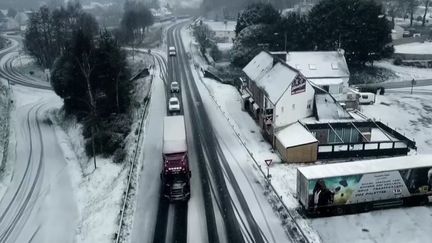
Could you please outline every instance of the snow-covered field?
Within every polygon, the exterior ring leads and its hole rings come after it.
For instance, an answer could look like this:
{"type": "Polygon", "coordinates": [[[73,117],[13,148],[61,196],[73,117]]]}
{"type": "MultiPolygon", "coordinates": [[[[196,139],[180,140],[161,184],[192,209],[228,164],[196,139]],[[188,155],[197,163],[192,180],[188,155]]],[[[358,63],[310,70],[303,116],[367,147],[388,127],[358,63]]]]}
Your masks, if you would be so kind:
{"type": "MultiPolygon", "coordinates": [[[[393,90],[389,91],[385,96],[378,96],[375,105],[362,106],[362,110],[364,114],[372,118],[379,120],[407,136],[407,137],[416,141],[418,149],[418,153],[432,153],[432,90],[429,90],[430,94],[409,94],[409,88],[405,88],[403,89],[395,89],[395,91],[402,91],[407,93],[389,93],[394,91],[393,90]]],[[[415,88],[415,92],[418,89],[423,89],[421,86],[420,88],[415,88]]],[[[427,92],[427,88],[424,89],[427,92]]]]}
{"type": "Polygon", "coordinates": [[[420,43],[415,42],[415,43],[404,44],[400,45],[396,45],[394,46],[395,50],[395,53],[410,54],[432,54],[432,42],[428,42],[420,43]]]}
{"type": "Polygon", "coordinates": [[[27,76],[35,78],[42,80],[47,80],[47,75],[35,61],[31,56],[25,54],[21,54],[14,59],[12,63],[13,67],[15,68],[21,73],[27,76]]]}
{"type": "Polygon", "coordinates": [[[418,79],[416,80],[423,79],[432,79],[432,69],[403,66],[398,66],[393,64],[391,60],[380,60],[382,61],[378,61],[374,62],[374,66],[383,68],[388,69],[394,72],[397,76],[396,78],[391,78],[385,82],[405,81],[407,80],[418,79]]]}
{"type": "Polygon", "coordinates": [[[166,4],[170,4],[168,5],[174,8],[199,8],[202,2],[202,0],[160,0],[159,2],[161,6],[166,6],[166,4]]]}

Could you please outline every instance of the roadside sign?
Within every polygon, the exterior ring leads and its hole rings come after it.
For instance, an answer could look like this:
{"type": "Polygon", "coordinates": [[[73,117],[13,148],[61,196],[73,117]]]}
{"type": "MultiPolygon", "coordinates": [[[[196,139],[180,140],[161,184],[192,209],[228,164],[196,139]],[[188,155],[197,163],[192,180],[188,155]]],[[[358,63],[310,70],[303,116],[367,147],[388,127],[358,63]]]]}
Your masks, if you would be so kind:
{"type": "Polygon", "coordinates": [[[272,163],[272,159],[266,159],[265,162],[267,165],[268,166],[270,166],[272,163]]]}

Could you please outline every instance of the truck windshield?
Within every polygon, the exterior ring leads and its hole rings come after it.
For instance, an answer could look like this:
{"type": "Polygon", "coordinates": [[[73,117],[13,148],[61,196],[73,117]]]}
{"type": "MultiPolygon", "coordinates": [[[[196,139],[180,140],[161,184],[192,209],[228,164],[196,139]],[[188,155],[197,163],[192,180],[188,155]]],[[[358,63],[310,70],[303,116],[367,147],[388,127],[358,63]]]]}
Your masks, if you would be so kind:
{"type": "Polygon", "coordinates": [[[169,174],[165,175],[165,178],[166,182],[170,182],[183,181],[187,181],[188,179],[188,174],[186,173],[180,173],[178,174],[169,174]]]}

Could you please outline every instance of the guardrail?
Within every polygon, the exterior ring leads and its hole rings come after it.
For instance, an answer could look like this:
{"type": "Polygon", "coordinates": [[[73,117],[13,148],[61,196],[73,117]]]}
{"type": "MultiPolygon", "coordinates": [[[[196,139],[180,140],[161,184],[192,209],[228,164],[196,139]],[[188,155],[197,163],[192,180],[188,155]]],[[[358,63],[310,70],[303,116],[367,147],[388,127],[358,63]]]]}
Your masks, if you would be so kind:
{"type": "MultiPolygon", "coordinates": [[[[133,151],[133,155],[129,162],[131,167],[129,168],[127,184],[123,199],[123,203],[122,207],[120,211],[120,215],[117,232],[115,234],[115,243],[120,243],[122,239],[124,231],[125,222],[125,213],[128,206],[129,201],[128,199],[131,194],[132,184],[134,173],[136,171],[138,162],[139,148],[143,130],[143,125],[147,112],[148,105],[150,101],[151,93],[151,88],[144,102],[141,112],[139,116],[140,121],[138,123],[139,130],[138,131],[138,136],[135,142],[135,148],[133,151]]],[[[150,83],[151,81],[150,87],[154,77],[152,73],[150,83]]]]}

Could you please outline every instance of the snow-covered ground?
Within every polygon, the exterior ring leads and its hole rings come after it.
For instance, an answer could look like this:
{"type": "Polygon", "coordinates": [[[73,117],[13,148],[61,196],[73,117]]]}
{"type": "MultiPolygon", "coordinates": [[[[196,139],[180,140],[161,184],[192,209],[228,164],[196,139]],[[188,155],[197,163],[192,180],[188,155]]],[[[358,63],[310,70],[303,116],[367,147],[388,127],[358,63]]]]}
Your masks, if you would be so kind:
{"type": "Polygon", "coordinates": [[[27,76],[39,79],[40,80],[44,80],[44,81],[48,79],[47,74],[45,73],[31,56],[24,54],[20,54],[22,55],[19,55],[13,60],[12,65],[15,68],[21,73],[27,76]]]}
{"type": "Polygon", "coordinates": [[[418,149],[418,153],[430,153],[432,150],[432,92],[431,87],[420,87],[413,90],[425,90],[425,92],[430,92],[430,94],[422,94],[414,93],[412,96],[409,92],[410,88],[390,90],[385,96],[377,96],[376,104],[372,105],[362,106],[363,113],[369,117],[379,120],[407,136],[407,137],[416,141],[418,149]],[[404,91],[400,93],[389,93],[395,91],[404,91]]]}
{"type": "Polygon", "coordinates": [[[414,42],[414,43],[405,44],[397,45],[394,46],[395,50],[395,53],[410,54],[432,54],[432,42],[426,42],[422,43],[418,42],[414,42]]]}
{"type": "Polygon", "coordinates": [[[93,160],[86,156],[84,150],[84,140],[82,136],[82,126],[73,119],[68,119],[64,118],[62,113],[57,111],[51,111],[51,119],[56,125],[56,134],[66,159],[67,163],[67,169],[71,175],[74,194],[75,194],[78,208],[78,226],[76,232],[76,242],[107,242],[113,239],[113,234],[116,230],[118,214],[120,209],[125,183],[124,183],[126,175],[125,164],[113,164],[111,158],[105,158],[97,157],[97,169],[93,172],[93,160]]]}
{"type": "Polygon", "coordinates": [[[175,9],[176,8],[199,8],[202,2],[202,0],[160,0],[159,2],[161,6],[167,6],[165,5],[169,4],[169,6],[175,9]]]}
{"type": "Polygon", "coordinates": [[[385,82],[393,82],[410,80],[415,79],[419,80],[422,79],[432,79],[432,69],[403,66],[394,65],[391,60],[381,60],[383,61],[378,61],[374,62],[374,66],[383,68],[388,69],[394,72],[397,76],[398,77],[392,78],[391,78],[385,82]]]}
{"type": "Polygon", "coordinates": [[[53,128],[43,115],[46,110],[59,107],[59,98],[51,91],[33,89],[16,85],[12,86],[13,90],[12,94],[14,105],[11,114],[10,148],[7,162],[11,164],[10,170],[12,175],[10,183],[0,203],[0,211],[4,217],[0,222],[2,231],[9,228],[8,241],[19,242],[28,242],[30,238],[35,242],[58,242],[61,238],[62,242],[74,242],[76,223],[76,207],[74,195],[71,189],[70,175],[64,169],[66,164],[61,150],[58,144],[53,128]],[[10,209],[5,211],[5,206],[10,209]],[[20,187],[21,183],[25,187],[20,187]]]}

